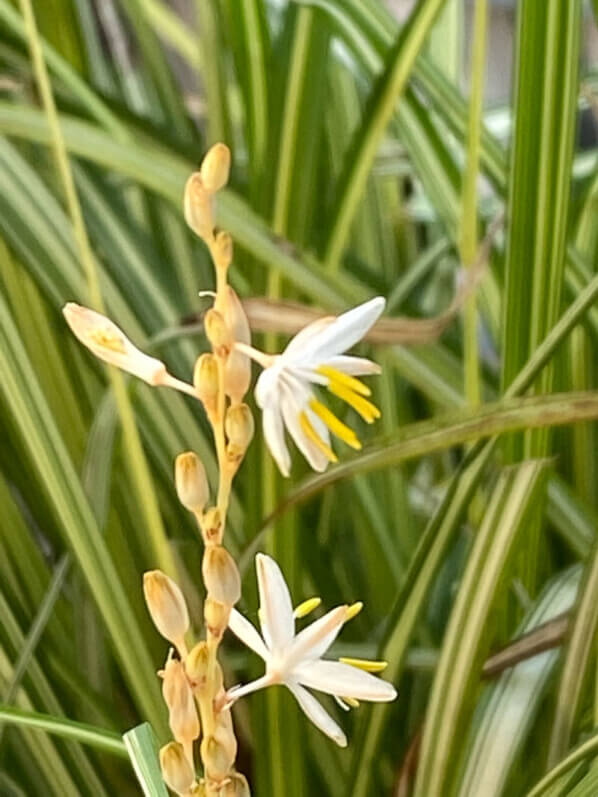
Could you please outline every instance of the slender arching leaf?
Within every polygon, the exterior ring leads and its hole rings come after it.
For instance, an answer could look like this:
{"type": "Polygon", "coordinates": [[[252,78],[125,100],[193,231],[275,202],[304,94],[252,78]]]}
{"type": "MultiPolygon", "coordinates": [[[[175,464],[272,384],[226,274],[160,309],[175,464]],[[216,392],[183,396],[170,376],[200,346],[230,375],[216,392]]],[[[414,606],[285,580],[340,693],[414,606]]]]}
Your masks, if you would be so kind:
{"type": "Polygon", "coordinates": [[[63,532],[86,579],[111,636],[128,680],[141,708],[157,727],[161,727],[163,722],[153,668],[145,643],[131,611],[128,599],[119,581],[71,462],[61,440],[22,347],[8,309],[0,298],[0,366],[2,393],[18,426],[25,447],[62,525],[63,532]]]}
{"type": "Polygon", "coordinates": [[[126,758],[127,753],[126,748],[118,734],[108,732],[102,729],[65,719],[61,719],[33,712],[26,712],[8,706],[0,705],[0,720],[6,722],[75,740],[120,757],[126,758]]]}
{"type": "Polygon", "coordinates": [[[167,791],[164,785],[158,763],[158,753],[155,737],[150,726],[146,723],[126,732],[123,737],[124,744],[131,760],[136,775],[145,797],[166,797],[167,791]]]}
{"type": "Polygon", "coordinates": [[[505,473],[495,488],[462,577],[459,594],[451,613],[426,715],[415,793],[416,797],[440,792],[454,782],[459,763],[462,734],[474,710],[477,687],[483,660],[490,642],[491,614],[499,595],[499,589],[505,586],[518,537],[529,523],[530,515],[542,509],[536,498],[545,486],[546,462],[530,461],[517,468],[505,473]]]}

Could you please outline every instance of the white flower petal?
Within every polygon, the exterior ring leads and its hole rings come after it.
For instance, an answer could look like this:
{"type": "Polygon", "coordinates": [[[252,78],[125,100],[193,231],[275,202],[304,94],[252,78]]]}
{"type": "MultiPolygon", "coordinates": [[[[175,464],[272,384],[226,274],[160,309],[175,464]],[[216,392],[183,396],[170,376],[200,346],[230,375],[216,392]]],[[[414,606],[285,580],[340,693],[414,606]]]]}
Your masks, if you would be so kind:
{"type": "Polygon", "coordinates": [[[283,351],[283,355],[291,359],[307,347],[310,341],[336,320],[336,316],[327,316],[316,320],[310,323],[296,334],[291,340],[283,351]]]}
{"type": "Polygon", "coordinates": [[[277,563],[271,558],[263,554],[256,554],[256,566],[260,604],[261,620],[266,626],[268,635],[270,639],[273,654],[281,653],[290,643],[294,636],[294,616],[291,598],[287,585],[277,563]]]}
{"type": "Polygon", "coordinates": [[[283,422],[279,404],[271,403],[263,408],[262,413],[262,420],[264,436],[269,449],[281,472],[285,477],[289,476],[291,463],[290,456],[285,440],[283,422]]]}
{"type": "Polygon", "coordinates": [[[347,747],[347,740],[345,735],[341,729],[328,713],[314,697],[305,689],[299,685],[290,682],[286,684],[295,697],[301,708],[314,725],[320,729],[325,734],[336,742],[340,747],[347,747]]]}
{"type": "Polygon", "coordinates": [[[312,337],[298,351],[294,351],[292,357],[287,357],[286,352],[282,355],[286,365],[291,360],[301,364],[309,363],[316,367],[324,361],[344,352],[353,347],[365,335],[381,314],[385,305],[385,298],[377,297],[341,315],[312,337]]]}
{"type": "Polygon", "coordinates": [[[307,660],[319,659],[328,649],[338,634],[346,620],[346,606],[339,606],[312,623],[297,634],[289,650],[287,657],[288,666],[292,667],[300,662],[307,660]]]}
{"type": "Polygon", "coordinates": [[[386,702],[394,700],[397,693],[392,684],[352,666],[341,662],[320,660],[304,663],[294,669],[294,676],[302,685],[330,694],[375,702],[386,702]]]}
{"type": "Polygon", "coordinates": [[[366,358],[355,357],[348,355],[338,355],[322,363],[322,365],[328,366],[349,375],[354,376],[372,375],[381,373],[381,367],[376,363],[366,358]]]}
{"type": "Polygon", "coordinates": [[[244,644],[252,650],[266,662],[269,657],[269,652],[263,640],[254,626],[242,615],[237,610],[233,608],[230,614],[228,627],[244,644]]]}
{"type": "Polygon", "coordinates": [[[95,356],[104,361],[134,375],[152,385],[161,384],[166,374],[166,367],[161,361],[147,355],[135,347],[118,326],[105,316],[90,309],[71,302],[66,304],[63,309],[63,314],[72,332],[95,356]]]}
{"type": "Polygon", "coordinates": [[[281,379],[280,388],[282,392],[280,402],[285,425],[295,443],[312,468],[318,472],[323,472],[328,464],[328,459],[324,454],[307,436],[303,430],[300,420],[300,413],[309,411],[309,407],[300,405],[295,392],[290,384],[281,379]]]}
{"type": "Polygon", "coordinates": [[[270,675],[267,674],[257,679],[242,686],[233,687],[227,691],[228,698],[233,701],[258,690],[272,685],[274,682],[270,675]]]}
{"type": "Polygon", "coordinates": [[[281,366],[278,361],[273,365],[264,369],[257,380],[255,388],[255,394],[256,402],[261,410],[277,401],[278,385],[281,370],[281,366]]]}

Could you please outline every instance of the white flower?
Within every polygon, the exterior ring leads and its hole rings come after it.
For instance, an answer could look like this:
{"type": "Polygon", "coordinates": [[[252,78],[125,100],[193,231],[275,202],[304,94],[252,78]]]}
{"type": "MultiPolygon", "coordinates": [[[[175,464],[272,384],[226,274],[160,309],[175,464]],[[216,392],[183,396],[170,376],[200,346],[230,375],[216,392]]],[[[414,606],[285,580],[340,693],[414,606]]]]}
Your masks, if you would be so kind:
{"type": "Polygon", "coordinates": [[[104,361],[136,376],[153,386],[168,386],[196,396],[194,388],[170,375],[163,362],[140,351],[111,320],[100,313],[71,302],[64,305],[63,314],[70,328],[77,338],[96,356],[104,361]]]}
{"type": "Polygon", "coordinates": [[[377,297],[339,316],[320,319],[308,325],[295,336],[280,355],[266,355],[241,343],[236,346],[265,368],[257,381],[255,392],[256,401],[263,412],[263,429],[267,444],[283,475],[289,476],[290,456],[285,440],[285,427],[313,469],[320,472],[325,470],[329,462],[338,460],[330,447],[330,432],[355,449],[359,449],[361,445],[353,430],[340,421],[316,396],[312,385],[323,386],[354,408],[366,422],[371,423],[380,416],[379,410],[366,398],[372,392],[356,376],[380,373],[380,366],[366,359],[343,354],[362,339],[381,314],[385,305],[385,298],[377,297]]]}
{"type": "Polygon", "coordinates": [[[303,612],[293,611],[290,594],[283,576],[276,562],[266,555],[258,554],[256,560],[260,605],[261,636],[253,625],[233,608],[230,616],[229,627],[237,637],[265,661],[266,671],[264,676],[243,686],[231,688],[227,696],[233,701],[256,690],[275,684],[283,684],[288,687],[309,719],[321,730],[341,746],[346,746],[346,737],[335,721],[305,687],[321,691],[334,696],[343,708],[357,700],[380,702],[393,701],[397,693],[392,685],[363,670],[378,671],[384,668],[385,663],[344,660],[334,661],[321,659],[335,639],[345,622],[356,614],[362,605],[336,607],[295,635],[295,616],[303,612]]]}

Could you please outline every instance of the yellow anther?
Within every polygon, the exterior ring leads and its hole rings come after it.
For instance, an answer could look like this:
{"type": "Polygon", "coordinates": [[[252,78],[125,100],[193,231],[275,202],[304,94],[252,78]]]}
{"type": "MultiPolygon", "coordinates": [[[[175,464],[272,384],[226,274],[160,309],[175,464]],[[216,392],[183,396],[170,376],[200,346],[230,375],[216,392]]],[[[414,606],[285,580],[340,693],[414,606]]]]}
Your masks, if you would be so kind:
{"type": "Polygon", "coordinates": [[[330,462],[337,462],[338,460],[331,448],[324,442],[314,429],[305,412],[303,411],[300,415],[300,423],[303,431],[310,441],[314,443],[322,452],[330,462]]]}
{"type": "Polygon", "coordinates": [[[328,390],[335,395],[347,402],[367,423],[371,423],[381,415],[380,410],[373,404],[344,385],[333,381],[328,385],[328,390]]]}
{"type": "Polygon", "coordinates": [[[388,665],[388,662],[384,661],[364,660],[344,657],[340,657],[339,661],[367,672],[372,673],[378,673],[384,671],[388,665]]]}
{"type": "Polygon", "coordinates": [[[126,348],[123,339],[112,331],[111,329],[95,329],[89,333],[89,338],[102,347],[118,353],[126,354],[126,348]]]}
{"type": "Polygon", "coordinates": [[[321,603],[321,597],[313,597],[303,602],[297,606],[294,610],[294,616],[297,620],[306,616],[316,609],[321,603]]]}
{"type": "Polygon", "coordinates": [[[359,708],[360,704],[358,700],[354,698],[345,696],[343,699],[346,704],[352,708],[359,708]]]}
{"type": "Polygon", "coordinates": [[[353,430],[340,421],[334,414],[317,399],[313,398],[309,403],[310,407],[314,412],[326,425],[335,436],[342,440],[354,449],[358,450],[362,447],[360,442],[353,430]]]}
{"type": "Polygon", "coordinates": [[[371,390],[363,382],[332,367],[323,365],[317,368],[317,372],[327,377],[332,381],[344,386],[357,393],[364,396],[371,396],[371,390]]]}
{"type": "Polygon", "coordinates": [[[347,607],[346,612],[346,622],[352,619],[358,615],[361,611],[363,607],[363,602],[359,601],[347,607]]]}

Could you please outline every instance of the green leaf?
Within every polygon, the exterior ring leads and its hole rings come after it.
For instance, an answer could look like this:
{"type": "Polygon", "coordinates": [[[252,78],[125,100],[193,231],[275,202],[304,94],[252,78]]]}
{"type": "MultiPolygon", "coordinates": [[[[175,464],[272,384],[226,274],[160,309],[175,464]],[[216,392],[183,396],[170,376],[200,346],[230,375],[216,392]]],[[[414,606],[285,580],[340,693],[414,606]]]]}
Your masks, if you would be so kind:
{"type": "Polygon", "coordinates": [[[493,492],[465,568],[443,642],[441,656],[437,666],[426,715],[414,797],[450,791],[458,769],[463,733],[473,712],[482,666],[492,640],[492,610],[496,608],[500,592],[508,579],[519,537],[542,506],[538,499],[545,488],[546,461],[531,461],[503,474],[493,492]]]}
{"type": "Polygon", "coordinates": [[[155,736],[149,724],[145,723],[132,729],[123,735],[124,744],[145,797],[167,797],[168,793],[163,782],[158,762],[158,754],[155,736]]]}
{"type": "Polygon", "coordinates": [[[543,797],[551,791],[552,786],[558,782],[563,776],[587,758],[598,756],[598,732],[594,732],[592,735],[581,743],[572,750],[560,761],[527,793],[526,797],[543,797]]]}
{"type": "Polygon", "coordinates": [[[404,88],[417,56],[444,0],[422,0],[416,7],[389,55],[385,70],[376,87],[369,103],[364,110],[364,120],[346,157],[346,168],[336,191],[337,199],[324,252],[323,259],[331,268],[337,268],[345,246],[351,225],[378,147],[398,100],[404,88]]]}
{"type": "Polygon", "coordinates": [[[118,734],[112,733],[83,723],[34,712],[23,711],[13,707],[0,705],[0,720],[22,727],[31,728],[88,745],[116,756],[126,758],[127,752],[126,748],[118,734]]]}
{"type": "Polygon", "coordinates": [[[164,722],[153,665],[128,600],[100,534],[76,473],[45,402],[4,300],[0,296],[0,379],[1,391],[21,435],[25,451],[41,481],[62,528],[63,532],[86,579],[115,646],[125,674],[141,709],[160,728],[164,722]]]}
{"type": "MultiPolygon", "coordinates": [[[[476,714],[466,756],[458,797],[476,797],[482,793],[485,797],[498,797],[503,794],[513,763],[521,753],[524,743],[530,732],[548,682],[558,659],[558,651],[548,651],[527,661],[518,664],[512,669],[503,673],[497,681],[485,689],[485,694],[476,714]]],[[[576,567],[568,570],[553,579],[545,588],[516,633],[518,635],[539,625],[569,609],[574,602],[581,574],[580,568],[576,567]]]]}
{"type": "MultiPolygon", "coordinates": [[[[518,7],[518,58],[515,101],[515,122],[508,194],[509,221],[506,249],[502,381],[508,387],[519,369],[559,316],[562,292],[576,116],[579,60],[581,1],[577,0],[563,4],[558,0],[549,0],[541,4],[524,0],[518,7]],[[538,137],[529,134],[534,128],[539,131],[538,137]]],[[[547,392],[552,386],[552,370],[549,366],[542,376],[538,386],[539,392],[547,392]]],[[[542,455],[547,448],[538,442],[548,440],[545,433],[528,438],[538,441],[528,451],[542,455]]]]}

